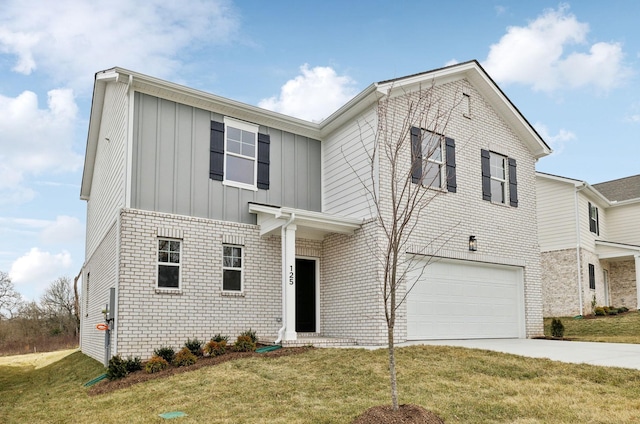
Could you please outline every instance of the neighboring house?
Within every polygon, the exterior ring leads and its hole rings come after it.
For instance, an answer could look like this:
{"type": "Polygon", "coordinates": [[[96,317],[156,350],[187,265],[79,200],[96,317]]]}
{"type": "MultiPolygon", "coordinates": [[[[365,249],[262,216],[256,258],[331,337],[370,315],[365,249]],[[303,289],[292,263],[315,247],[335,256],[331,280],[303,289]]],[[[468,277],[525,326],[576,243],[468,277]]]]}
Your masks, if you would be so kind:
{"type": "MultiPolygon", "coordinates": [[[[366,188],[377,187],[384,199],[388,189],[388,167],[382,161],[371,168],[366,156],[375,140],[378,101],[388,93],[400,127],[407,99],[433,87],[435,99],[451,111],[445,133],[437,136],[417,126],[405,134],[418,147],[416,189],[435,195],[409,240],[406,255],[431,265],[410,270],[409,276],[418,281],[399,312],[396,339],[528,337],[543,334],[540,256],[536,224],[535,162],[551,152],[547,145],[475,60],[416,75],[372,84],[324,121],[315,124],[119,68],[96,73],[81,194],[87,202],[86,262],[83,269],[81,350],[97,359],[105,358],[104,335],[94,327],[105,320],[102,311],[113,293],[111,348],[105,353],[148,357],[159,345],[181,346],[189,337],[205,340],[218,333],[232,337],[253,328],[261,339],[289,344],[318,342],[312,337],[335,338],[335,343],[384,344],[387,337],[382,298],[381,265],[376,256],[381,236],[366,188]],[[423,185],[420,173],[436,178],[423,185]],[[433,149],[421,159],[420,146],[433,149]],[[475,238],[476,251],[470,249],[470,236],[475,238]]],[[[402,152],[407,170],[412,167],[410,147],[402,152]]]]}
{"type": "Polygon", "coordinates": [[[537,177],[539,238],[543,273],[544,316],[573,316],[593,313],[593,305],[638,308],[640,296],[640,287],[637,283],[640,279],[640,175],[592,185],[582,181],[538,172],[537,177]]]}

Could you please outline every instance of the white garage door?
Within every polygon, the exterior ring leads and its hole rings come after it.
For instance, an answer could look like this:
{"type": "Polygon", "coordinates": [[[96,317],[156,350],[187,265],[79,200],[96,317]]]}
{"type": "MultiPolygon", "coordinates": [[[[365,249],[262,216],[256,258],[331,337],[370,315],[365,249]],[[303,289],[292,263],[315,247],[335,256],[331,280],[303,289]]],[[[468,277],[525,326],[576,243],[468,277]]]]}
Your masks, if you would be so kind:
{"type": "Polygon", "coordinates": [[[517,338],[525,336],[524,325],[524,302],[522,268],[457,260],[442,260],[433,260],[427,267],[417,266],[409,274],[409,281],[418,281],[407,297],[407,332],[409,340],[443,339],[496,338],[517,338]]]}

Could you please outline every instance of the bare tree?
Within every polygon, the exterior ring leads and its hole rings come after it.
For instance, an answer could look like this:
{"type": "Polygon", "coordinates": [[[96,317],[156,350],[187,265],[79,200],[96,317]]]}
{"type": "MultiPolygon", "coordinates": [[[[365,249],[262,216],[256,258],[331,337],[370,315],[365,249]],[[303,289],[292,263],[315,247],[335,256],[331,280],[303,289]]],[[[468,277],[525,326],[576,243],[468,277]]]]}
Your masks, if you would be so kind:
{"type": "Polygon", "coordinates": [[[22,301],[21,295],[14,288],[12,281],[7,273],[0,271],[0,320],[12,318],[22,301]]]}
{"type": "MultiPolygon", "coordinates": [[[[454,94],[453,101],[441,98],[437,86],[433,85],[392,97],[391,89],[378,101],[375,134],[373,145],[365,146],[369,156],[370,166],[370,181],[362,181],[375,214],[375,218],[383,236],[382,241],[377,241],[375,254],[382,268],[382,289],[387,332],[391,396],[393,409],[398,410],[398,396],[394,336],[397,314],[408,294],[419,279],[408,281],[408,272],[418,268],[420,277],[429,260],[415,260],[413,255],[408,254],[410,238],[419,222],[426,217],[426,209],[435,197],[441,195],[440,182],[447,179],[446,166],[432,164],[442,160],[445,147],[444,136],[451,114],[462,97],[454,94]],[[437,190],[430,190],[429,186],[436,186],[437,190]]],[[[433,249],[432,243],[447,243],[442,233],[438,240],[424,241],[423,248],[433,249]]]]}
{"type": "Polygon", "coordinates": [[[70,321],[73,321],[74,327],[74,331],[77,335],[78,329],[77,315],[75,312],[75,298],[70,278],[66,277],[60,277],[51,283],[42,296],[40,300],[41,307],[45,311],[49,318],[58,322],[60,331],[63,331],[70,321]]]}

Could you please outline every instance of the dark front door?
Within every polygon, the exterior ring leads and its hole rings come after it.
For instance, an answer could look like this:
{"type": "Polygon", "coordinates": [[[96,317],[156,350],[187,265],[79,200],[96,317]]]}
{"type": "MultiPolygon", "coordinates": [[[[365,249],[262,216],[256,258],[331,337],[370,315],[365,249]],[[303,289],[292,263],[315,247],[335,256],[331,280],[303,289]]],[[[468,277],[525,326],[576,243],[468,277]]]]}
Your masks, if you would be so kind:
{"type": "Polygon", "coordinates": [[[316,332],[316,260],[302,259],[296,258],[296,265],[296,332],[316,332]]]}

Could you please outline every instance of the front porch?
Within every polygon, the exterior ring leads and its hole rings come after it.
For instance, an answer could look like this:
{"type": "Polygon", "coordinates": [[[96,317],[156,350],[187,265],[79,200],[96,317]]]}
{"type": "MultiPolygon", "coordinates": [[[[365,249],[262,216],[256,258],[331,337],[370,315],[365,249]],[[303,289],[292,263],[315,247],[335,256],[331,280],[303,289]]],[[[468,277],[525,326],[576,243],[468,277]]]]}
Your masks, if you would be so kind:
{"type": "Polygon", "coordinates": [[[602,241],[596,241],[596,252],[600,261],[608,261],[608,273],[605,273],[605,303],[618,306],[625,306],[631,309],[638,309],[640,306],[640,286],[637,281],[640,281],[640,246],[602,241]]]}

